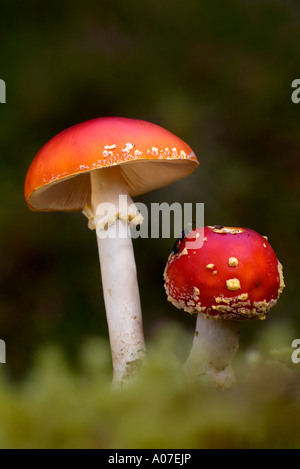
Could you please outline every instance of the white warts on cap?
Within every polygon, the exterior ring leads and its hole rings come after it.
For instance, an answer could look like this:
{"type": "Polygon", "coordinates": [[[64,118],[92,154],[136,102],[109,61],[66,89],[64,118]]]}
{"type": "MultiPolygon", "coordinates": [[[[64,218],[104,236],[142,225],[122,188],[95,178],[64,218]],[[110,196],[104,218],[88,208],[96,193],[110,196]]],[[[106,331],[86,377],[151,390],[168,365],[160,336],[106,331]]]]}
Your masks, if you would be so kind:
{"type": "Polygon", "coordinates": [[[113,153],[112,151],[104,150],[103,153],[103,157],[105,158],[109,157],[107,156],[113,157],[113,153]]]}
{"type": "Polygon", "coordinates": [[[234,257],[230,257],[228,261],[229,266],[234,267],[236,267],[238,264],[238,259],[234,257]]]}
{"type": "Polygon", "coordinates": [[[177,256],[177,260],[178,259],[181,257],[189,254],[187,248],[185,248],[175,256],[177,256]]]}
{"type": "Polygon", "coordinates": [[[282,265],[278,260],[278,271],[280,280],[280,284],[279,289],[278,296],[281,294],[285,286],[283,274],[283,270],[282,265]]]}
{"type": "Polygon", "coordinates": [[[131,143],[126,143],[126,145],[124,149],[121,150],[124,152],[128,152],[133,149],[135,145],[131,143]]]}
{"type": "Polygon", "coordinates": [[[234,278],[232,279],[226,280],[226,283],[227,289],[231,291],[235,291],[241,288],[240,281],[238,279],[234,278]]]}
{"type": "Polygon", "coordinates": [[[234,235],[240,233],[242,233],[244,230],[242,228],[228,227],[218,225],[216,226],[209,226],[213,231],[213,232],[221,234],[225,234],[229,233],[234,235]]]}

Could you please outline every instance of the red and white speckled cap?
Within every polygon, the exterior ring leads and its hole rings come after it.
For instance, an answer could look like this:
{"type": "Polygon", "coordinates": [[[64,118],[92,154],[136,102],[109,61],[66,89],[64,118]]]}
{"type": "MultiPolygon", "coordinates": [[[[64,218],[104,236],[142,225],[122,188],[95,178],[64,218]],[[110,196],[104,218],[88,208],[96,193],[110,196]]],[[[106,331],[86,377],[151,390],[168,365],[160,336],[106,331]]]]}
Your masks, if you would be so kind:
{"type": "Polygon", "coordinates": [[[28,205],[32,210],[49,211],[59,210],[63,211],[82,210],[89,202],[91,195],[91,189],[89,173],[95,170],[119,165],[124,180],[131,196],[136,196],[169,184],[188,175],[199,165],[198,161],[192,149],[178,137],[161,127],[145,121],[125,118],[106,117],[91,120],[71,127],[63,131],[50,140],[38,153],[34,159],[28,171],[25,183],[25,198],[28,205]]]}
{"type": "Polygon", "coordinates": [[[204,241],[203,246],[197,249],[197,236],[199,229],[191,231],[176,247],[169,257],[164,274],[166,292],[169,300],[173,305],[190,313],[201,313],[207,316],[221,319],[238,320],[257,318],[264,319],[271,308],[275,304],[284,287],[282,267],[266,237],[248,228],[216,226],[204,227],[204,241]]]}

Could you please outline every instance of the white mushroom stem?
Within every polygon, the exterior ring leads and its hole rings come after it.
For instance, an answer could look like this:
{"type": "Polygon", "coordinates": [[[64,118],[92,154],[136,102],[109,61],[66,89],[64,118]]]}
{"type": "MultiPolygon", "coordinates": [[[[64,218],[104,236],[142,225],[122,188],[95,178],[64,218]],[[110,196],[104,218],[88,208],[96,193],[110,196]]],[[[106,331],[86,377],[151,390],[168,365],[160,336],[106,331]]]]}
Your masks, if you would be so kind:
{"type": "Polygon", "coordinates": [[[83,212],[90,219],[89,228],[96,228],[104,297],[112,355],[113,369],[113,384],[119,386],[134,373],[138,361],[143,358],[145,351],[141,308],[133,246],[129,231],[129,223],[141,224],[142,218],[129,195],[126,185],[118,167],[91,171],[91,210],[87,209],[83,212]]]}
{"type": "Polygon", "coordinates": [[[207,375],[211,378],[215,385],[222,387],[230,387],[235,380],[235,376],[231,364],[233,358],[239,346],[239,322],[235,321],[209,318],[200,313],[197,316],[196,329],[191,350],[188,358],[184,366],[185,370],[188,375],[194,376],[207,375]]]}

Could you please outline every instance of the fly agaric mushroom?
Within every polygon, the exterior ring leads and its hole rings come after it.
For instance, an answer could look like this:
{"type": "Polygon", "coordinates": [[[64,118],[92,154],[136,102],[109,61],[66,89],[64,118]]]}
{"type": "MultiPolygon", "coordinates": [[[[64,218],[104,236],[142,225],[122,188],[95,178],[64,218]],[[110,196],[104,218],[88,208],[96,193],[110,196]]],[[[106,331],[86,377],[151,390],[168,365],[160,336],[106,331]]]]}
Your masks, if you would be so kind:
{"type": "Polygon", "coordinates": [[[95,119],[70,127],[52,138],[39,152],[34,159],[28,171],[25,183],[25,199],[30,209],[38,211],[67,211],[82,210],[89,219],[89,228],[96,229],[106,310],[111,345],[115,385],[121,383],[129,375],[136,361],[144,356],[145,349],[140,301],[132,241],[129,233],[128,224],[138,225],[142,222],[142,218],[131,198],[171,183],[191,173],[198,165],[198,160],[189,146],[173,134],[157,125],[145,121],[122,118],[109,117],[95,119]],[[120,196],[125,196],[125,204],[119,204],[120,196]]]}
{"type": "Polygon", "coordinates": [[[275,304],[284,287],[282,267],[267,239],[251,229],[219,226],[204,227],[204,238],[200,239],[201,228],[191,231],[176,247],[169,257],[164,273],[165,289],[169,300],[175,306],[197,316],[196,329],[190,354],[185,365],[185,371],[191,375],[209,375],[217,386],[229,387],[235,380],[231,362],[238,348],[239,334],[239,321],[247,319],[265,319],[268,312],[275,304]]]}

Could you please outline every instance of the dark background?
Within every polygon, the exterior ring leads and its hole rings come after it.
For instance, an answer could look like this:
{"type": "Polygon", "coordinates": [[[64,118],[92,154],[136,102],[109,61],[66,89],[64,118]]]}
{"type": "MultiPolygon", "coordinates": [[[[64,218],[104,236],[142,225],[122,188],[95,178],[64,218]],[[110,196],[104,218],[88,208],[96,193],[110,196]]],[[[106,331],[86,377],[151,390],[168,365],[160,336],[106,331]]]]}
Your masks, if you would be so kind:
{"type": "MultiPolygon", "coordinates": [[[[87,337],[97,335],[107,338],[107,332],[95,232],[88,231],[86,219],[79,213],[32,213],[26,206],[23,194],[25,176],[32,159],[44,143],[66,127],[95,117],[120,116],[147,120],[163,126],[186,141],[197,155],[201,165],[192,175],[179,182],[136,199],[150,206],[150,202],[205,202],[205,223],[249,227],[267,236],[282,263],[287,287],[266,322],[255,321],[242,325],[242,344],[247,347],[259,332],[277,322],[286,322],[294,328],[296,339],[300,334],[300,323],[298,306],[300,259],[299,243],[300,227],[299,201],[300,193],[300,106],[291,102],[291,82],[300,76],[300,9],[298,1],[236,0],[158,1],[142,0],[84,2],[64,1],[47,3],[30,0],[26,2],[8,2],[1,4],[1,21],[0,78],[6,81],[8,103],[0,105],[0,198],[0,336],[7,344],[7,369],[13,377],[24,376],[40,346],[46,343],[57,343],[74,362],[81,343],[87,337]]],[[[136,239],[134,243],[147,342],[162,323],[178,322],[190,332],[194,327],[194,319],[167,303],[163,287],[163,270],[174,239],[136,239]]]]}

